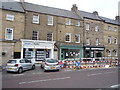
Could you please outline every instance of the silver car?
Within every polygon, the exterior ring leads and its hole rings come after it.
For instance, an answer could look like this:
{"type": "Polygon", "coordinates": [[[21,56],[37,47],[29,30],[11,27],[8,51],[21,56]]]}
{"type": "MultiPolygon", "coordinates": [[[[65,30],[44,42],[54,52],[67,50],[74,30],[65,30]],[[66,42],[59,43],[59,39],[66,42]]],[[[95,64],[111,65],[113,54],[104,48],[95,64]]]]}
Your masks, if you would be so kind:
{"type": "Polygon", "coordinates": [[[12,59],[8,61],[6,67],[6,71],[9,72],[16,72],[21,73],[26,70],[33,69],[34,71],[35,67],[35,63],[31,62],[30,60],[24,59],[12,59]]]}
{"type": "Polygon", "coordinates": [[[58,70],[59,72],[60,66],[58,60],[54,59],[45,59],[47,60],[43,60],[41,64],[41,68],[45,69],[44,70],[44,71],[49,70],[58,70]]]}

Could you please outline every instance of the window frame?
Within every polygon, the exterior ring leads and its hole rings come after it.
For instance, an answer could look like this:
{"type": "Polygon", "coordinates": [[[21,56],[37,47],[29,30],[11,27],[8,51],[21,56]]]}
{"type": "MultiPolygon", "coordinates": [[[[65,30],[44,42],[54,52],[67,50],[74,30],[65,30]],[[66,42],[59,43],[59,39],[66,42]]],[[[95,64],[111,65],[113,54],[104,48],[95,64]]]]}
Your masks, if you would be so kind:
{"type": "Polygon", "coordinates": [[[39,15],[35,14],[33,14],[32,19],[32,23],[36,24],[40,24],[40,19],[39,15]]]}
{"type": "Polygon", "coordinates": [[[53,41],[53,32],[49,32],[47,33],[47,41],[53,41]],[[49,35],[50,36],[48,37],[48,34],[50,34],[51,34],[51,36],[49,35]],[[48,39],[48,38],[50,37],[52,38],[48,39]]]}
{"type": "Polygon", "coordinates": [[[117,31],[117,27],[114,27],[114,31],[116,32],[117,31]]]}
{"type": "Polygon", "coordinates": [[[108,56],[111,56],[111,50],[108,50],[107,52],[108,56]]]}
{"type": "Polygon", "coordinates": [[[99,31],[98,26],[99,25],[95,25],[95,31],[98,32],[99,31]]]}
{"type": "Polygon", "coordinates": [[[96,46],[100,45],[99,44],[99,38],[96,38],[96,46]]]}
{"type": "Polygon", "coordinates": [[[13,40],[13,28],[6,28],[5,31],[5,36],[5,40],[13,40]],[[8,38],[8,34],[7,36],[6,34],[8,33],[7,30],[8,29],[10,29],[12,31],[11,36],[9,36],[10,37],[12,38],[8,38]]]}
{"type": "Polygon", "coordinates": [[[108,30],[110,31],[112,27],[110,26],[108,26],[108,30]]]}
{"type": "Polygon", "coordinates": [[[65,23],[67,25],[71,25],[71,19],[67,19],[67,17],[65,23]]]}
{"type": "Polygon", "coordinates": [[[75,35],[75,43],[80,43],[80,34],[76,34],[75,35]],[[77,39],[78,37],[78,42],[76,39],[76,35],[78,36],[77,39]]]}
{"type": "Polygon", "coordinates": [[[6,14],[6,20],[10,21],[14,21],[15,17],[14,14],[6,14]]]}
{"type": "Polygon", "coordinates": [[[86,45],[90,45],[90,39],[88,37],[86,40],[86,45]]]}
{"type": "Polygon", "coordinates": [[[38,40],[39,32],[40,31],[34,30],[32,32],[32,41],[33,40],[38,40]],[[34,35],[36,34],[34,33],[33,32],[37,32],[36,35],[37,36],[33,36],[34,35]],[[36,38],[37,39],[35,39],[35,38],[36,38]]]}
{"type": "Polygon", "coordinates": [[[75,21],[75,26],[80,26],[81,22],[80,24],[80,21],[75,21]]]}
{"type": "Polygon", "coordinates": [[[87,23],[85,25],[86,30],[89,31],[90,29],[90,25],[91,24],[87,23]]]}
{"type": "Polygon", "coordinates": [[[53,26],[53,16],[48,15],[47,18],[48,24],[47,25],[53,26]]]}
{"type": "Polygon", "coordinates": [[[111,36],[108,36],[108,42],[107,40],[108,44],[112,44],[112,40],[111,36]],[[110,40],[110,41],[109,42],[109,40],[110,40]]]}
{"type": "Polygon", "coordinates": [[[65,35],[65,42],[71,42],[71,33],[66,33],[65,35]],[[66,40],[68,38],[66,36],[69,35],[69,41],[66,40]]]}

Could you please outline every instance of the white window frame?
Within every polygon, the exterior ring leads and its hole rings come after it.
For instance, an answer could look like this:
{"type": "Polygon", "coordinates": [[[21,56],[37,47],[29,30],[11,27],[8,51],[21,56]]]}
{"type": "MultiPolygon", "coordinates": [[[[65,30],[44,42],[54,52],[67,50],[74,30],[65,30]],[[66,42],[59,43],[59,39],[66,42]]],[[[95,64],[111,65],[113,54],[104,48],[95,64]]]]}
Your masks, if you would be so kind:
{"type": "Polygon", "coordinates": [[[39,15],[35,15],[35,13],[33,16],[32,23],[37,24],[39,24],[39,15]]]}
{"type": "Polygon", "coordinates": [[[71,33],[66,33],[65,36],[65,42],[71,42],[71,33]],[[66,41],[67,35],[69,35],[69,41],[66,41]]]}
{"type": "Polygon", "coordinates": [[[80,34],[75,34],[75,43],[80,43],[80,34]],[[78,41],[76,40],[77,37],[78,41]],[[76,36],[78,36],[76,37],[76,36]]]}
{"type": "Polygon", "coordinates": [[[114,44],[117,44],[118,40],[117,42],[117,38],[114,38],[114,44]]]}
{"type": "Polygon", "coordinates": [[[90,28],[90,24],[89,23],[85,23],[87,24],[84,26],[86,26],[86,30],[88,30],[89,32],[90,28]]]}
{"type": "Polygon", "coordinates": [[[86,40],[86,45],[90,45],[90,39],[88,37],[86,40]]]}
{"type": "Polygon", "coordinates": [[[53,16],[48,16],[48,25],[49,25],[53,26],[53,16]]]}
{"type": "Polygon", "coordinates": [[[99,38],[96,38],[96,46],[100,45],[99,44],[99,38]]]}
{"type": "Polygon", "coordinates": [[[107,52],[108,56],[111,56],[111,50],[108,50],[107,52]]]}
{"type": "Polygon", "coordinates": [[[47,33],[47,41],[53,41],[53,33],[52,32],[49,32],[47,33]],[[48,37],[48,34],[51,34],[51,38],[50,39],[48,39],[49,37],[48,37]],[[50,39],[52,39],[50,40],[50,39]]]}
{"type": "Polygon", "coordinates": [[[66,19],[66,25],[71,25],[71,19],[66,19]]]}
{"type": "Polygon", "coordinates": [[[95,26],[95,31],[98,32],[98,25],[95,26]]]}
{"type": "Polygon", "coordinates": [[[80,21],[76,21],[75,24],[75,26],[80,26],[80,21]]]}
{"type": "Polygon", "coordinates": [[[13,40],[13,28],[6,28],[5,31],[5,40],[13,40]],[[12,31],[11,34],[11,36],[6,35],[8,34],[8,33],[7,29],[8,31],[8,29],[12,31]],[[10,37],[12,38],[7,38],[10,37]]]}
{"type": "Polygon", "coordinates": [[[114,31],[116,32],[117,31],[117,27],[114,27],[114,31]]]}
{"type": "Polygon", "coordinates": [[[108,42],[107,40],[108,44],[111,44],[112,43],[111,38],[111,36],[108,36],[108,42]],[[110,43],[109,41],[110,39],[110,43]]]}
{"type": "Polygon", "coordinates": [[[14,15],[12,14],[6,14],[6,20],[13,21],[14,21],[14,15]]]}
{"type": "Polygon", "coordinates": [[[40,31],[33,30],[32,33],[32,40],[37,40],[38,40],[39,32],[40,31]],[[34,32],[38,32],[36,34],[36,36],[34,32]],[[34,35],[35,35],[35,36],[34,37],[34,35]],[[36,38],[37,39],[35,39],[35,38],[36,38]]]}
{"type": "Polygon", "coordinates": [[[111,30],[111,26],[108,26],[108,30],[111,30]]]}

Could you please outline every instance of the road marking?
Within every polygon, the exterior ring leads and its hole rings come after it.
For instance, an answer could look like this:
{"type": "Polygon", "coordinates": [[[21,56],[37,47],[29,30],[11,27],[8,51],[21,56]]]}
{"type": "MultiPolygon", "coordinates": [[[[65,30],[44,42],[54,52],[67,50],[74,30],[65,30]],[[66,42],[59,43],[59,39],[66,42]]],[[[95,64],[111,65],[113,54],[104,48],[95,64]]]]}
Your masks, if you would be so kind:
{"type": "Polygon", "coordinates": [[[11,75],[14,76],[21,76],[25,74],[18,74],[16,75],[11,75]]]}
{"type": "Polygon", "coordinates": [[[39,82],[51,81],[58,80],[62,80],[72,78],[70,77],[64,77],[60,78],[57,78],[51,79],[39,80],[26,82],[21,82],[18,84],[27,84],[39,82]]]}
{"type": "Polygon", "coordinates": [[[103,74],[101,73],[97,73],[93,74],[89,74],[88,76],[93,76],[103,74]]]}
{"type": "Polygon", "coordinates": [[[40,72],[41,73],[31,73],[34,74],[44,74],[40,72]]]}
{"type": "Polygon", "coordinates": [[[113,88],[118,88],[120,85],[119,83],[118,85],[113,85],[109,87],[113,88]]]}

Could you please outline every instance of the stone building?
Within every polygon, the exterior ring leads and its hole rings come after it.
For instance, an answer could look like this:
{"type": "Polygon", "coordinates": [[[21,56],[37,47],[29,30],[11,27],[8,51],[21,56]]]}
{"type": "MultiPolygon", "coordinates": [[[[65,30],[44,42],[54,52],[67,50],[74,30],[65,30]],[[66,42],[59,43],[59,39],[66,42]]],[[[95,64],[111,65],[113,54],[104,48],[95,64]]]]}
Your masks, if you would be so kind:
{"type": "Polygon", "coordinates": [[[2,27],[1,25],[0,36],[0,45],[2,45],[2,49],[0,50],[2,50],[0,54],[0,57],[2,57],[2,60],[3,64],[6,64],[7,61],[12,58],[16,58],[16,56],[20,56],[20,53],[19,52],[21,51],[19,47],[20,47],[20,39],[22,39],[24,34],[24,26],[25,16],[23,8],[21,7],[19,3],[14,2],[4,3],[3,1],[2,6],[0,9],[1,14],[0,12],[2,18],[0,20],[2,27]]]}
{"type": "Polygon", "coordinates": [[[4,65],[9,59],[14,58],[26,58],[31,59],[36,62],[38,62],[44,59],[45,58],[54,58],[62,60],[65,59],[70,59],[86,57],[87,58],[108,57],[117,57],[118,55],[118,34],[119,28],[118,28],[120,25],[117,20],[113,20],[103,17],[99,16],[98,12],[96,10],[92,13],[79,10],[77,6],[75,5],[74,4],[70,11],[57,8],[50,7],[24,2],[24,0],[21,0],[21,2],[6,2],[2,3],[2,6],[0,10],[2,13],[1,18],[2,26],[0,36],[0,43],[2,44],[2,48],[1,55],[4,65]],[[107,30],[111,28],[113,29],[109,30],[107,30]]]}

